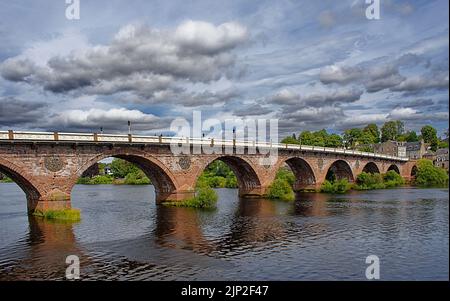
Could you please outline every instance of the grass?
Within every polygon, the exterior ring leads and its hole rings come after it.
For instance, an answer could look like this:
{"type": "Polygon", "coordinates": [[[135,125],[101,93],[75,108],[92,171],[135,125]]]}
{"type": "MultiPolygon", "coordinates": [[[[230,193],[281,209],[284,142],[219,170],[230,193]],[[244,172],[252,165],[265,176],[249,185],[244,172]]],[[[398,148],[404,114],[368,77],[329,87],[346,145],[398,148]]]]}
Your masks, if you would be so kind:
{"type": "Polygon", "coordinates": [[[44,211],[36,210],[32,215],[40,217],[42,217],[45,219],[54,220],[73,221],[75,222],[81,220],[81,217],[80,210],[71,208],[71,209],[52,210],[48,210],[44,211]]]}

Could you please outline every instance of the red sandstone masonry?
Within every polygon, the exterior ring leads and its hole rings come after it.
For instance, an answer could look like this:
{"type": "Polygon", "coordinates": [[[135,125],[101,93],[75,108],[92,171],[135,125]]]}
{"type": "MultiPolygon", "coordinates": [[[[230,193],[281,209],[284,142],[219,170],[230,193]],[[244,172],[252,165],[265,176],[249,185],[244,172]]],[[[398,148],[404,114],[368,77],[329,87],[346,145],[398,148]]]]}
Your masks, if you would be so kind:
{"type": "Polygon", "coordinates": [[[329,169],[333,169],[339,178],[346,178],[353,181],[359,173],[376,169],[383,174],[389,169],[396,168],[406,180],[410,180],[415,161],[403,162],[379,158],[369,158],[355,155],[345,154],[322,153],[317,151],[279,149],[277,162],[272,166],[260,165],[261,154],[206,155],[173,155],[168,144],[153,145],[137,144],[77,143],[61,142],[33,143],[0,141],[0,171],[8,175],[20,185],[27,195],[29,211],[40,210],[70,208],[70,198],[71,190],[82,173],[96,162],[111,156],[122,158],[139,165],[155,185],[157,203],[168,200],[178,201],[193,197],[196,180],[209,163],[219,158],[231,167],[237,176],[240,196],[245,197],[263,196],[274,179],[279,168],[285,164],[290,166],[297,178],[294,188],[298,190],[307,189],[318,189],[323,182],[329,169]]]}

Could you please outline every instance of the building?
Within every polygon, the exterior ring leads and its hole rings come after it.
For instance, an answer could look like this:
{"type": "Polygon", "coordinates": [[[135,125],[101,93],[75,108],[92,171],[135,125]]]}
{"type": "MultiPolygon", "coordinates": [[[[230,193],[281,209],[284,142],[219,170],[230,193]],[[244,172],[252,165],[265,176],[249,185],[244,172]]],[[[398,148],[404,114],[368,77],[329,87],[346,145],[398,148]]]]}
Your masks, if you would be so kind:
{"type": "Polygon", "coordinates": [[[414,142],[405,142],[404,145],[406,148],[406,157],[417,160],[423,158],[426,153],[428,149],[428,145],[424,143],[423,139],[422,141],[414,142]]]}
{"type": "Polygon", "coordinates": [[[396,141],[387,141],[385,142],[371,145],[375,153],[379,153],[393,156],[402,157],[407,157],[406,148],[403,144],[396,141]]]}
{"type": "Polygon", "coordinates": [[[431,150],[426,151],[425,153],[422,157],[423,159],[427,159],[434,162],[436,159],[436,153],[431,150]]]}
{"type": "Polygon", "coordinates": [[[110,167],[109,166],[105,166],[104,170],[104,174],[107,175],[112,175],[113,173],[110,167]]]}
{"type": "Polygon", "coordinates": [[[443,169],[449,170],[449,149],[447,148],[443,148],[445,149],[438,149],[436,152],[435,160],[434,161],[434,165],[438,167],[445,168],[443,169]]]}

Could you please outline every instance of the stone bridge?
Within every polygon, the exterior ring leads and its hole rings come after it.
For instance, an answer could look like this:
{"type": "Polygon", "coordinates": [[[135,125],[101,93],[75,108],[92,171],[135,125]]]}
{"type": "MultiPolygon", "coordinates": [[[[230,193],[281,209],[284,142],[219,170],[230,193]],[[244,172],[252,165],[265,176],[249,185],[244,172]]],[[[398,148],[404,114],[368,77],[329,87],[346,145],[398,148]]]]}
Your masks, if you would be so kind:
{"type": "Polygon", "coordinates": [[[177,201],[192,197],[197,179],[206,167],[215,160],[221,160],[231,168],[237,177],[240,197],[253,197],[264,196],[268,187],[272,183],[279,168],[287,164],[296,176],[294,191],[318,189],[329,173],[333,173],[337,179],[347,178],[351,183],[362,171],[383,173],[393,169],[408,181],[415,173],[415,162],[405,158],[341,149],[272,143],[260,143],[231,140],[223,140],[152,136],[62,133],[0,131],[0,171],[14,180],[26,193],[29,211],[67,208],[71,207],[70,198],[72,189],[83,172],[100,160],[110,157],[120,158],[134,163],[141,168],[154,184],[157,203],[168,200],[177,201]],[[199,154],[174,154],[170,146],[174,143],[188,143],[191,151],[196,147],[215,146],[219,153],[212,153],[201,150],[199,154]],[[261,159],[267,157],[267,150],[276,150],[277,155],[272,164],[261,164],[261,159]]]}

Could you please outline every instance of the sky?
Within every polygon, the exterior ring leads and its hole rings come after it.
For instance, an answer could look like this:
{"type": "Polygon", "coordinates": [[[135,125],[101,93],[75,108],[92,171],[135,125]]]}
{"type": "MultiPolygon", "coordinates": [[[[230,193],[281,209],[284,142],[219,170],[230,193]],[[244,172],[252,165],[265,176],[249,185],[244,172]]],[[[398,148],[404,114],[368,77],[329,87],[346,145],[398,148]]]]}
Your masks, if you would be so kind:
{"type": "Polygon", "coordinates": [[[380,18],[368,20],[365,0],[245,1],[198,1],[80,0],[80,19],[66,18],[66,0],[0,1],[0,130],[58,131],[65,132],[93,132],[126,133],[128,119],[132,122],[133,132],[141,134],[170,134],[170,123],[178,117],[192,121],[193,111],[201,111],[202,118],[231,119],[278,119],[279,137],[306,130],[326,129],[335,132],[372,123],[380,125],[389,120],[403,120],[408,130],[419,131],[424,124],[431,124],[437,128],[440,135],[448,128],[449,88],[449,1],[406,1],[380,0],[380,18]]]}

